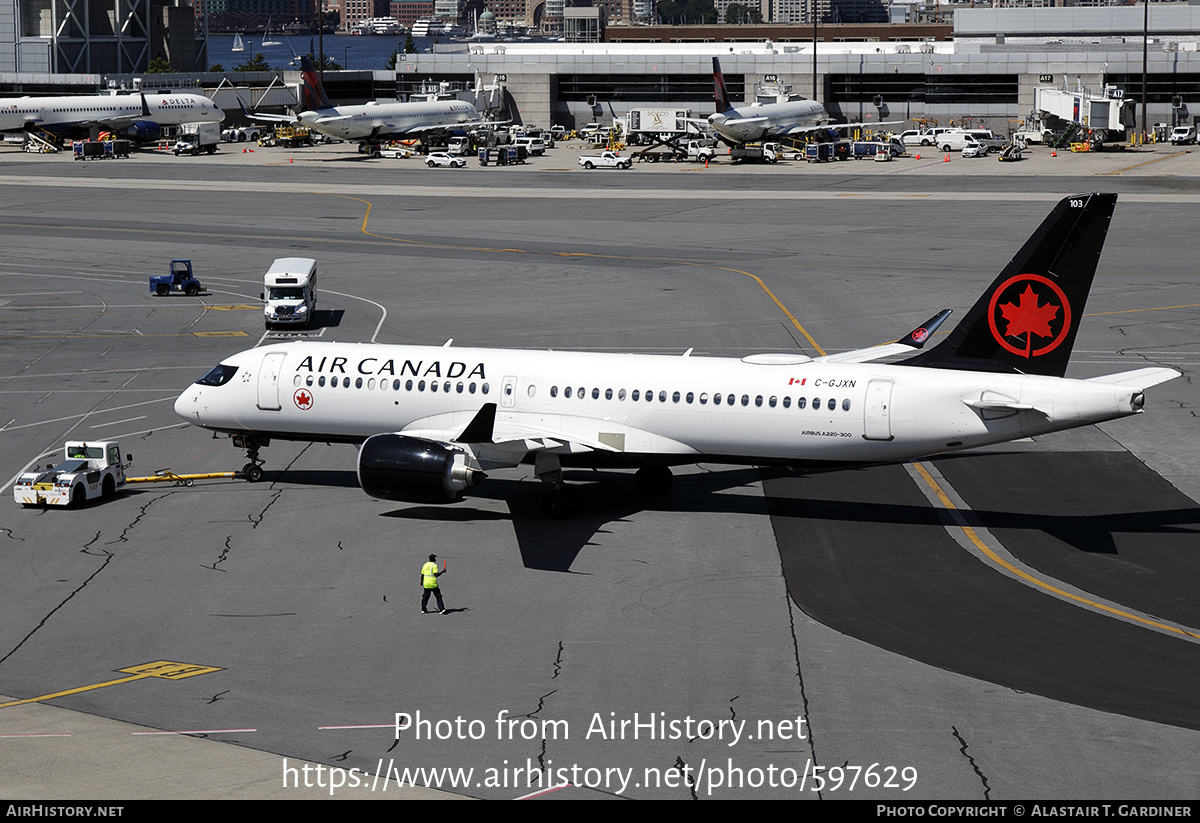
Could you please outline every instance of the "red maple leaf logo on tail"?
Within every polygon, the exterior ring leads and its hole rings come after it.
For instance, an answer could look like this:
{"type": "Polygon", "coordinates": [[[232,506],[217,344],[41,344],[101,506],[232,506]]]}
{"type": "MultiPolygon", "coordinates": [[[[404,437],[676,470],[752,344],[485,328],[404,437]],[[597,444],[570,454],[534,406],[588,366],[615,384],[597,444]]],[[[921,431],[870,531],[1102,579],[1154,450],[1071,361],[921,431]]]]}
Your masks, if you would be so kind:
{"type": "Polygon", "coordinates": [[[1058,316],[1059,307],[1050,303],[1038,306],[1038,297],[1031,285],[1027,285],[1017,304],[1007,303],[999,306],[1002,315],[1008,324],[1005,333],[1007,337],[1016,338],[1026,334],[1026,357],[1031,356],[1033,335],[1043,338],[1053,337],[1050,322],[1058,316]]]}

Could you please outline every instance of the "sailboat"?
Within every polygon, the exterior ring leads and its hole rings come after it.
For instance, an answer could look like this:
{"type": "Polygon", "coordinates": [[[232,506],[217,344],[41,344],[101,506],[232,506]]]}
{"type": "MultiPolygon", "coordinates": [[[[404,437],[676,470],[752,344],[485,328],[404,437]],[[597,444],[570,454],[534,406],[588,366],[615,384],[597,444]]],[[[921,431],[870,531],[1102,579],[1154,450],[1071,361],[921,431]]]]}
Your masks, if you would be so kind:
{"type": "Polygon", "coordinates": [[[236,33],[231,52],[245,52],[245,46],[240,34],[241,33],[236,33]]]}
{"type": "Polygon", "coordinates": [[[268,20],[261,43],[261,46],[265,47],[282,45],[282,42],[272,39],[269,32],[271,20],[269,15],[268,20]]]}

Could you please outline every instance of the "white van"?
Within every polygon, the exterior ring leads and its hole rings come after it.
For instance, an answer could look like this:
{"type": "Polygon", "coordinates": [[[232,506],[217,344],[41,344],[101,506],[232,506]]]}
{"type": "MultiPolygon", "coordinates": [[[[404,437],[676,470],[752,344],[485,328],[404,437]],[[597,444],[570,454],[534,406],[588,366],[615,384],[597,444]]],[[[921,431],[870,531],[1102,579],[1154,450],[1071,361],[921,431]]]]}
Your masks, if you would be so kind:
{"type": "Polygon", "coordinates": [[[528,137],[516,137],[513,144],[518,147],[525,146],[528,155],[539,156],[545,153],[546,147],[545,141],[540,138],[528,137]]]}
{"type": "Polygon", "coordinates": [[[980,144],[989,150],[998,150],[1007,145],[1007,141],[997,138],[990,130],[982,129],[959,129],[941,133],[937,139],[937,145],[943,152],[960,151],[973,142],[980,144]]]}
{"type": "Polygon", "coordinates": [[[308,327],[316,306],[316,289],[317,269],[315,260],[306,258],[281,258],[274,261],[264,276],[264,291],[261,296],[264,301],[264,316],[266,328],[298,326],[308,327]]]}

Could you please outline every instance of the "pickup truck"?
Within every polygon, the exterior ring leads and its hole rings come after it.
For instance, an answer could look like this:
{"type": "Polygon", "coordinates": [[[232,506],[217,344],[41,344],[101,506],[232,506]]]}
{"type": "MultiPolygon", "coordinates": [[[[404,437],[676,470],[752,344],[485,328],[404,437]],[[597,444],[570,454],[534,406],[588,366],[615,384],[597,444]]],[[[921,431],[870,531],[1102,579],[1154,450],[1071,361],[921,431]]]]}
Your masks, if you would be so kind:
{"type": "Polygon", "coordinates": [[[601,168],[607,167],[612,168],[629,169],[632,165],[632,161],[630,158],[622,157],[613,151],[605,151],[598,155],[579,156],[578,163],[586,169],[601,168]]]}

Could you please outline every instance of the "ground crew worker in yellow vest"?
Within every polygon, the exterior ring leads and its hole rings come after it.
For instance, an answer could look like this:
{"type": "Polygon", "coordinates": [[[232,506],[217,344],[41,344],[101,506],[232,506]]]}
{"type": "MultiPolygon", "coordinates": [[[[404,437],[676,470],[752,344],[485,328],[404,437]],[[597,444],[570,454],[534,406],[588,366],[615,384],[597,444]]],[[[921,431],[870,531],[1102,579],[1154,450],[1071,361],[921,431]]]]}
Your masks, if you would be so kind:
{"type": "Polygon", "coordinates": [[[421,614],[428,614],[427,605],[431,594],[436,597],[439,613],[443,614],[447,613],[440,590],[437,578],[445,573],[445,569],[439,570],[436,561],[436,554],[429,554],[429,561],[423,565],[421,573],[423,592],[421,603],[421,614]]]}

